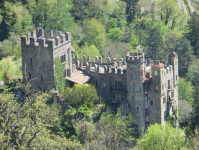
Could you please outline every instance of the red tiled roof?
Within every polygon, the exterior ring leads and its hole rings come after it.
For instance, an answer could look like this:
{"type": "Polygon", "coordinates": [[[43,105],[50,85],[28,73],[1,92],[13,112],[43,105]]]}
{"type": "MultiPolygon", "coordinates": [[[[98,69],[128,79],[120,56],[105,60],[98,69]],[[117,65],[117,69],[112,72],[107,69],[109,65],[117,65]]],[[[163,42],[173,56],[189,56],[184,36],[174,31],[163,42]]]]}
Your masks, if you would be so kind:
{"type": "Polygon", "coordinates": [[[160,64],[155,64],[151,67],[154,68],[160,68],[164,67],[164,64],[162,63],[158,63],[160,64]]]}
{"type": "Polygon", "coordinates": [[[177,56],[177,53],[174,51],[172,52],[174,56],[177,56]]]}
{"type": "Polygon", "coordinates": [[[139,71],[143,71],[143,68],[140,68],[139,71]]]}

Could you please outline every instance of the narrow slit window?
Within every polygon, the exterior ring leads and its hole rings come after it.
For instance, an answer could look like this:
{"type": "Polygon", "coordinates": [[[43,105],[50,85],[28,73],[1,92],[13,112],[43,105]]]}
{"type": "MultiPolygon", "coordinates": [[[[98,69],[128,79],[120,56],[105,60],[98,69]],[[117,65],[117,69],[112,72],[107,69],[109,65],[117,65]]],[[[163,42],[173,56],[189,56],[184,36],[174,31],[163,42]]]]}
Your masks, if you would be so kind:
{"type": "Polygon", "coordinates": [[[31,59],[31,65],[32,63],[32,57],[31,59]]]}

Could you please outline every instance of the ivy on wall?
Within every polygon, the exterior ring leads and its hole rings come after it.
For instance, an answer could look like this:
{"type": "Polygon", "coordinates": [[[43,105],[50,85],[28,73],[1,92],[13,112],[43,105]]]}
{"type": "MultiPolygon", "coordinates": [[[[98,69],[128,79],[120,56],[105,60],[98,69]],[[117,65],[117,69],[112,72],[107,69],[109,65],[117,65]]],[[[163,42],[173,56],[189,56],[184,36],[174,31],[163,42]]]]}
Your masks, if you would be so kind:
{"type": "Polygon", "coordinates": [[[55,67],[55,83],[56,89],[57,91],[58,89],[59,93],[63,93],[62,92],[64,89],[66,80],[67,79],[63,78],[63,72],[65,69],[65,63],[61,63],[61,61],[59,57],[57,57],[57,59],[56,57],[54,61],[55,67]]]}
{"type": "Polygon", "coordinates": [[[169,113],[169,109],[167,110],[167,114],[166,121],[172,125],[172,127],[176,128],[177,126],[177,124],[176,123],[178,118],[177,113],[178,112],[177,108],[174,108],[173,114],[171,116],[169,113]]]}

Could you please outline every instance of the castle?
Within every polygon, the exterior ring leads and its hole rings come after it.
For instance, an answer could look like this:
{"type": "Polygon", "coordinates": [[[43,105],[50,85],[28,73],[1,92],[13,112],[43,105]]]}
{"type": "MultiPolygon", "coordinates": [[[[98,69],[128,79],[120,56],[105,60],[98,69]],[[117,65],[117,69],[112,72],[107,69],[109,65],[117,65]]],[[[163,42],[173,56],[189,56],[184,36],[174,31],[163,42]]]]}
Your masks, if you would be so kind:
{"type": "Polygon", "coordinates": [[[131,113],[136,120],[138,129],[140,133],[142,129],[146,129],[150,124],[159,123],[164,124],[166,120],[166,115],[168,111],[171,115],[178,107],[178,55],[173,51],[168,57],[168,66],[166,61],[152,60],[145,60],[145,54],[141,52],[131,52],[126,54],[126,61],[121,58],[118,62],[115,58],[110,59],[108,56],[106,64],[102,62],[102,57],[95,57],[95,62],[91,62],[90,56],[83,58],[83,62],[79,62],[78,57],[73,55],[74,48],[71,45],[71,37],[69,31],[64,34],[60,31],[55,31],[55,37],[53,37],[53,30],[46,30],[46,37],[43,29],[39,29],[21,37],[22,62],[23,76],[23,82],[31,81],[35,89],[45,90],[50,91],[55,81],[55,70],[54,59],[59,56],[61,62],[65,63],[65,69],[63,73],[63,77],[66,78],[66,87],[72,87],[74,83],[82,84],[87,83],[95,85],[98,95],[113,104],[116,104],[120,106],[124,115],[131,113]]]}

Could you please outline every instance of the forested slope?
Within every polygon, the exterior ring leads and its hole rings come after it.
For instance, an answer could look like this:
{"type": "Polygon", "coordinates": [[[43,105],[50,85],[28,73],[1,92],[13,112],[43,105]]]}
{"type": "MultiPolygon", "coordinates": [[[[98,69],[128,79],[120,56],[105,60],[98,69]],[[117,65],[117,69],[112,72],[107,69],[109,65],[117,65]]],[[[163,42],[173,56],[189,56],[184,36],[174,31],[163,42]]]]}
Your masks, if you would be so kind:
{"type": "Polygon", "coordinates": [[[107,112],[102,113],[107,105],[103,104],[103,100],[99,102],[95,99],[99,99],[96,94],[79,97],[75,94],[86,90],[91,91],[95,89],[89,85],[81,86],[76,85],[71,89],[67,89],[62,93],[66,105],[60,105],[50,101],[50,96],[43,93],[34,94],[28,86],[20,86],[21,89],[25,89],[27,95],[24,104],[24,109],[16,102],[17,98],[9,93],[0,94],[0,148],[10,148],[33,149],[37,147],[48,149],[87,149],[131,149],[129,148],[146,149],[152,145],[158,149],[166,149],[170,143],[171,149],[176,149],[185,146],[184,149],[198,149],[198,135],[196,131],[199,124],[199,52],[199,15],[198,8],[199,4],[198,0],[0,0],[0,81],[3,80],[10,84],[10,80],[21,78],[22,74],[21,65],[21,59],[20,36],[40,27],[46,29],[59,30],[65,32],[71,32],[72,38],[72,44],[75,49],[74,54],[79,56],[79,60],[83,59],[83,55],[90,55],[92,60],[96,56],[102,56],[105,62],[107,57],[124,58],[127,51],[142,51],[146,53],[146,59],[161,60],[167,60],[168,54],[172,51],[176,51],[179,59],[179,74],[180,78],[179,87],[179,116],[171,116],[167,117],[167,121],[171,123],[164,128],[157,124],[149,128],[146,133],[138,137],[131,123],[132,116],[121,118],[117,115],[113,115],[107,112]],[[185,133],[187,137],[193,137],[184,143],[185,139],[181,129],[175,128],[175,118],[187,125],[185,129],[185,133]],[[151,139],[156,139],[156,143],[151,143],[151,139]],[[48,105],[44,102],[49,99],[48,105]],[[74,100],[79,103],[74,105],[74,100]],[[47,121],[53,117],[53,121],[47,121]],[[59,141],[65,141],[64,145],[59,141]],[[42,107],[37,107],[37,103],[42,107]],[[40,116],[45,119],[41,120],[40,116]]]}

